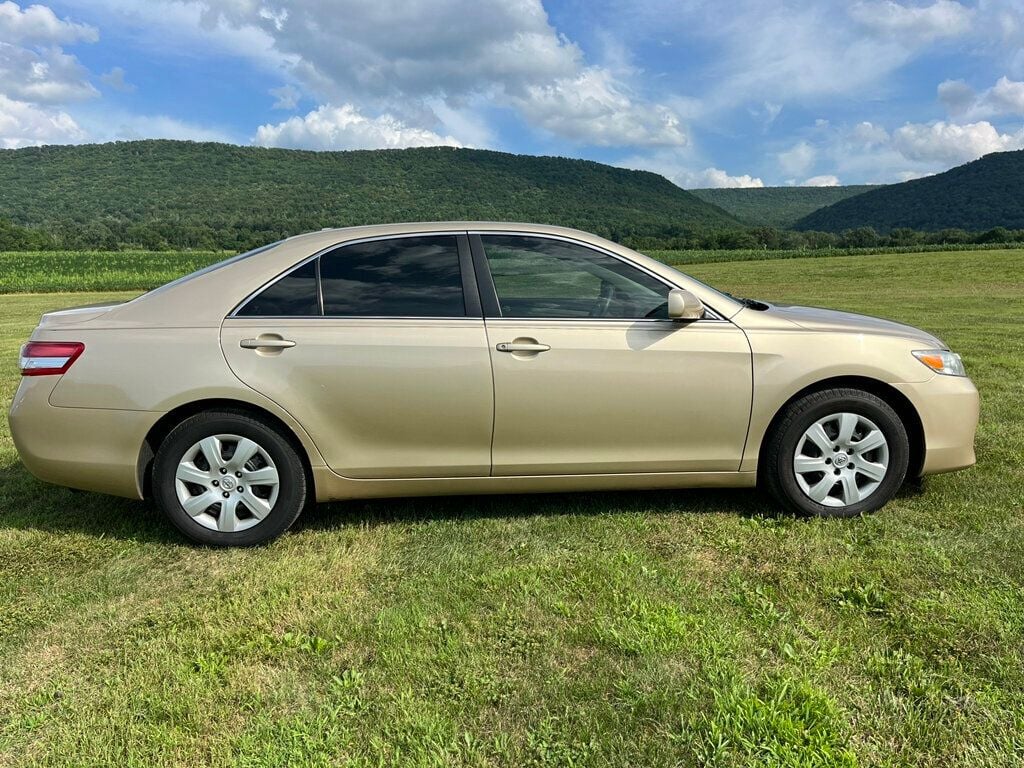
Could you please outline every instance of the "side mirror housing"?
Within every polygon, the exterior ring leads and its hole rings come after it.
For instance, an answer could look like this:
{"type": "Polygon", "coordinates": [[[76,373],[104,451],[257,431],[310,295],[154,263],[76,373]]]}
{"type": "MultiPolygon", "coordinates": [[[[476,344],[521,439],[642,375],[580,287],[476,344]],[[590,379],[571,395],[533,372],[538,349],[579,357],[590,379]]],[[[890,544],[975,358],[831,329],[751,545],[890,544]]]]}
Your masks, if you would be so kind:
{"type": "Polygon", "coordinates": [[[702,319],[705,314],[705,308],[699,297],[684,289],[676,288],[671,290],[668,295],[668,315],[671,320],[690,321],[702,319]]]}

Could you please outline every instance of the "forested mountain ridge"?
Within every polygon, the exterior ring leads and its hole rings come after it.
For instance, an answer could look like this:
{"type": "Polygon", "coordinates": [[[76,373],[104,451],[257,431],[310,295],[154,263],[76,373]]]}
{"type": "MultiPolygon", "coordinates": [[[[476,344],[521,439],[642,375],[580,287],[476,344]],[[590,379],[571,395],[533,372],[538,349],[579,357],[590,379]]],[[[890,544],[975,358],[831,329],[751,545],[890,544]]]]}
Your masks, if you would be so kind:
{"type": "Polygon", "coordinates": [[[790,228],[800,219],[819,209],[850,197],[878,188],[878,185],[851,185],[828,187],[799,187],[711,188],[690,189],[692,194],[723,209],[745,224],[753,226],[771,226],[782,229],[790,228]]]}
{"type": "Polygon", "coordinates": [[[302,231],[380,222],[430,220],[516,220],[572,226],[622,241],[667,239],[690,233],[739,227],[734,217],[652,173],[617,168],[590,161],[441,147],[394,150],[320,152],[163,140],[150,140],[90,145],[34,147],[0,151],[0,218],[49,232],[64,246],[103,248],[130,242],[141,247],[244,248],[302,231]]]}
{"type": "Polygon", "coordinates": [[[1024,149],[991,154],[939,174],[884,187],[849,198],[809,214],[796,223],[796,229],[836,232],[859,227],[871,227],[884,234],[898,228],[934,231],[946,228],[955,228],[975,232],[1000,227],[1011,229],[1024,229],[1024,149]]]}

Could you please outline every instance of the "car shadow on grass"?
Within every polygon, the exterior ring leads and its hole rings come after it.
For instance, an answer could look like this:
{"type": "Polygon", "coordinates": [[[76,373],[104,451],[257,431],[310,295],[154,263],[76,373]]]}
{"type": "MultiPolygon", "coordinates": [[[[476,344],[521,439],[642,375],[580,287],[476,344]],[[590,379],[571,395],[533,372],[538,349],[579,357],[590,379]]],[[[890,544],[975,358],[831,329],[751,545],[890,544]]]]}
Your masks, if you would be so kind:
{"type": "MultiPolygon", "coordinates": [[[[341,501],[313,505],[302,514],[292,530],[329,531],[353,525],[382,526],[432,521],[567,516],[633,515],[695,515],[724,514],[746,518],[797,519],[783,510],[763,491],[748,489],[700,489],[504,495],[466,495],[341,501]]],[[[67,489],[37,481],[18,464],[0,467],[0,529],[33,530],[56,533],[70,533],[172,545],[186,543],[151,501],[139,501],[67,489]]],[[[919,487],[907,484],[897,497],[914,497],[922,492],[919,487]]]]}

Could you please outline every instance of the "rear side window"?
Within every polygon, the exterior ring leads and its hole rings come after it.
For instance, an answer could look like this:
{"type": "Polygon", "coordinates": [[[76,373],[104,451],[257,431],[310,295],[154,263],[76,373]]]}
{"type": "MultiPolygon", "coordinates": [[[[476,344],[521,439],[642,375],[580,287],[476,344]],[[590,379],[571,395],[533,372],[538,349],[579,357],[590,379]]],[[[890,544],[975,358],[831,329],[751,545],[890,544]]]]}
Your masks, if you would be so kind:
{"type": "Polygon", "coordinates": [[[466,313],[456,236],[439,236],[422,236],[373,241],[344,246],[321,257],[320,274],[325,316],[463,317],[466,313]]]}
{"type": "Polygon", "coordinates": [[[316,262],[310,261],[277,280],[248,302],[237,312],[238,316],[280,317],[285,316],[320,316],[319,302],[317,293],[316,262]]]}

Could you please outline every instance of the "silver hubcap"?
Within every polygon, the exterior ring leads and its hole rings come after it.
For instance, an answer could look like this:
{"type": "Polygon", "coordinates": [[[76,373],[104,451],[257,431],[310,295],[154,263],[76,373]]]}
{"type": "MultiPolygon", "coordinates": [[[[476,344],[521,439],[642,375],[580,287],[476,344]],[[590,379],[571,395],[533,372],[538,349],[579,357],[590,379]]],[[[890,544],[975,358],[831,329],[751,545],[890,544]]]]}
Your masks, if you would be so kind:
{"type": "Polygon", "coordinates": [[[204,438],[187,450],[178,464],[175,483],[177,497],[183,508],[196,522],[209,529],[224,532],[242,531],[258,524],[270,514],[277,500],[279,491],[279,473],[271,457],[260,445],[250,439],[231,434],[220,434],[204,438]]]}
{"type": "Polygon", "coordinates": [[[838,413],[821,418],[808,428],[798,442],[794,455],[794,470],[797,483],[806,496],[824,506],[841,507],[859,503],[875,492],[885,477],[889,466],[889,448],[884,434],[872,421],[863,416],[851,413],[838,413]]]}

